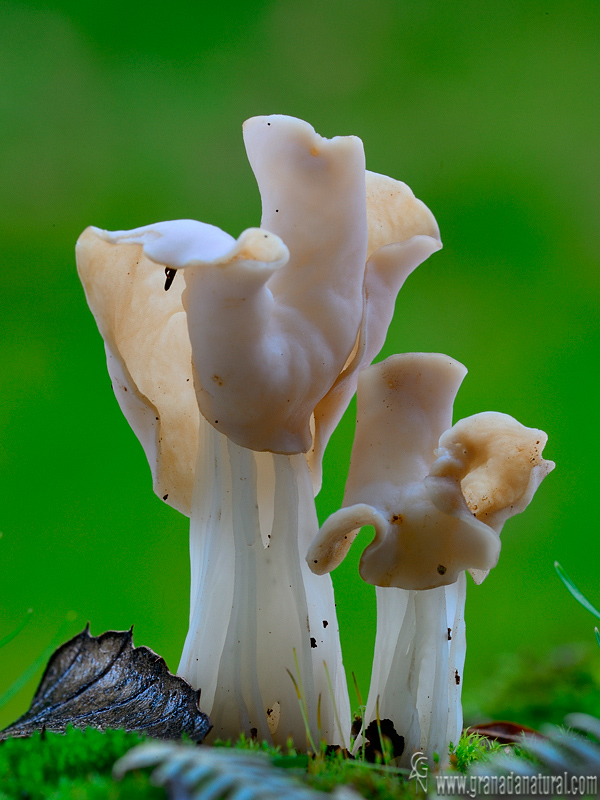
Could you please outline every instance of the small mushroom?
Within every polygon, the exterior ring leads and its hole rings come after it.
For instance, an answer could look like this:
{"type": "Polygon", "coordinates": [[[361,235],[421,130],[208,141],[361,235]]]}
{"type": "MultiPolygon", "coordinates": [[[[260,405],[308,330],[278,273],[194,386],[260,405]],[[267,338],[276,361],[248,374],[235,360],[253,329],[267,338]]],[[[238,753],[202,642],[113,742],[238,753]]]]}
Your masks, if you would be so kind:
{"type": "Polygon", "coordinates": [[[380,716],[390,718],[407,743],[402,763],[409,764],[412,753],[421,750],[432,758],[433,752],[447,753],[448,741],[457,741],[462,721],[460,698],[465,649],[464,608],[467,570],[479,584],[499,559],[501,527],[509,517],[526,509],[541,481],[555,465],[541,457],[547,438],[543,431],[527,428],[505,414],[489,412],[469,417],[451,427],[452,405],[467,369],[446,355],[414,353],[394,356],[363,371],[359,377],[357,427],[343,508],[328,518],[308,551],[307,560],[314,572],[327,573],[341,562],[361,526],[372,525],[376,535],[361,556],[360,573],[364,580],[377,586],[378,621],[374,664],[366,714],[367,723],[376,717],[377,702],[380,716]]]}

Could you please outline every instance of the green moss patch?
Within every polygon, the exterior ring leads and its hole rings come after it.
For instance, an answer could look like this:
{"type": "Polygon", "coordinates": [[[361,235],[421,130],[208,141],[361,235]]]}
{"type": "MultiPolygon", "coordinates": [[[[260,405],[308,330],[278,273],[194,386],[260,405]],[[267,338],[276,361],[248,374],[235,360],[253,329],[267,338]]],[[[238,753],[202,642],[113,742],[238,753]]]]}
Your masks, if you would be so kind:
{"type": "Polygon", "coordinates": [[[111,773],[114,762],[132,747],[146,739],[142,735],[120,731],[109,731],[105,733],[89,728],[83,731],[70,728],[66,734],[37,733],[29,738],[10,739],[0,744],[0,800],[90,800],[133,800],[166,798],[164,790],[153,787],[149,784],[148,776],[140,773],[129,775],[121,782],[114,782],[111,773]]]}

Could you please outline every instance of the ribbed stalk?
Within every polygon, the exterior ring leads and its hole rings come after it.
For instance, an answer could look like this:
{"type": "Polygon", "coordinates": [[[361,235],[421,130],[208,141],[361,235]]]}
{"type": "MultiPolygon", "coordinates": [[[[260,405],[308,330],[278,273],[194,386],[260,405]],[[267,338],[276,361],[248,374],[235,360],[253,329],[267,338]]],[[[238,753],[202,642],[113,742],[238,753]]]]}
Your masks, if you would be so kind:
{"type": "Polygon", "coordinates": [[[466,648],[464,614],[466,594],[466,579],[464,571],[453,585],[418,591],[377,587],[377,631],[372,676],[365,717],[366,725],[376,718],[378,705],[380,719],[391,719],[398,734],[405,738],[404,752],[399,762],[401,766],[410,766],[411,756],[418,751],[422,751],[433,765],[433,754],[437,753],[443,762],[447,757],[449,742],[457,743],[462,729],[461,691],[466,648]]]}
{"type": "Polygon", "coordinates": [[[332,586],[329,576],[315,576],[307,567],[304,556],[318,528],[311,481],[305,457],[259,453],[237,446],[209,425],[198,454],[190,532],[190,548],[192,572],[190,626],[178,673],[202,690],[201,707],[212,718],[214,737],[236,739],[240,732],[283,745],[290,735],[299,749],[305,746],[307,734],[294,684],[287,669],[301,686],[311,735],[316,744],[321,736],[331,743],[348,742],[350,714],[332,586]],[[334,689],[334,699],[330,696],[323,661],[327,664],[334,689]],[[337,730],[334,713],[335,701],[342,731],[337,730]],[[321,731],[318,725],[319,694],[321,731]]]}

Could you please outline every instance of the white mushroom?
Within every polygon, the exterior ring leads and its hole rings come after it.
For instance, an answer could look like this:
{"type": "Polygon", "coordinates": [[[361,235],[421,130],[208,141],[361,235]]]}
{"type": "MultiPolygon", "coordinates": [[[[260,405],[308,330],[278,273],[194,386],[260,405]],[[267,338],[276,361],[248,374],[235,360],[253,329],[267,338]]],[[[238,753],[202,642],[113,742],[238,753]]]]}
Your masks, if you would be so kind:
{"type": "Polygon", "coordinates": [[[377,716],[390,719],[406,741],[401,763],[409,765],[412,754],[421,749],[430,759],[435,751],[444,758],[450,741],[457,742],[463,721],[460,700],[465,648],[464,610],[467,569],[479,584],[499,559],[501,528],[508,517],[523,511],[554,464],[541,458],[547,436],[541,431],[525,427],[507,415],[489,412],[469,417],[450,428],[453,402],[467,369],[446,355],[417,353],[394,356],[361,372],[358,391],[357,429],[343,507],[326,521],[309,550],[307,560],[313,571],[324,574],[340,563],[361,526],[372,525],[376,535],[361,557],[360,573],[364,580],[377,586],[377,635],[371,685],[365,717],[367,724],[377,716]]]}
{"type": "Polygon", "coordinates": [[[365,171],[362,144],[356,137],[320,138],[307,123],[286,116],[252,118],[243,126],[246,148],[264,201],[262,227],[244,231],[237,240],[213,226],[189,220],[160,223],[129,231],[110,232],[91,227],[82,234],[77,247],[78,268],[106,346],[109,369],[120,405],[144,447],[153,472],[155,492],[190,517],[192,577],[190,623],[179,672],[202,691],[202,705],[214,724],[214,736],[235,737],[241,730],[283,744],[290,734],[301,747],[306,731],[287,669],[296,675],[295,649],[312,737],[317,738],[317,710],[321,696],[321,733],[330,743],[346,740],[351,719],[331,582],[312,574],[303,557],[318,528],[313,492],[320,484],[322,454],[330,435],[354,391],[359,368],[369,362],[380,347],[393,312],[395,294],[410,271],[441,246],[435,219],[404,184],[365,171]],[[327,664],[335,693],[331,699],[323,661],[327,664]]]}

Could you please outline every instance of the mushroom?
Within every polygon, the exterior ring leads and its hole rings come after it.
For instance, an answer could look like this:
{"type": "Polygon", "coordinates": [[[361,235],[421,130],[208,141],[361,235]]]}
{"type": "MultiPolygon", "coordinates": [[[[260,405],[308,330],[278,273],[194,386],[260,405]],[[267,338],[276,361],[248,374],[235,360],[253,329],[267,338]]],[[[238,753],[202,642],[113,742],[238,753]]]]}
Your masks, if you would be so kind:
{"type": "Polygon", "coordinates": [[[261,228],[247,229],[237,240],[213,226],[190,220],[164,222],[128,231],[85,230],[77,245],[78,270],[105,344],[108,364],[118,402],[144,448],[152,470],[155,493],[190,517],[191,593],[190,626],[178,672],[202,691],[203,709],[210,714],[216,737],[235,737],[242,731],[281,744],[291,735],[299,747],[305,737],[305,726],[288,669],[301,681],[307,724],[316,741],[320,703],[321,735],[329,742],[343,742],[350,728],[350,712],[331,582],[311,573],[303,557],[318,528],[313,496],[320,487],[322,451],[356,388],[358,372],[379,350],[393,313],[395,295],[410,272],[441,245],[435,218],[403,183],[365,171],[362,142],[355,137],[320,138],[309,124],[286,116],[252,118],[243,125],[247,153],[261,192],[263,211],[261,228]]]}
{"type": "Polygon", "coordinates": [[[462,728],[461,691],[466,642],[464,616],[467,571],[480,584],[498,561],[501,529],[508,518],[525,509],[542,480],[555,465],[541,457],[548,436],[541,431],[525,427],[508,415],[492,412],[478,413],[451,426],[453,402],[467,369],[447,355],[414,353],[393,356],[364,370],[359,377],[357,426],[343,508],[328,518],[307,553],[310,569],[321,575],[340,564],[361,526],[372,525],[376,534],[361,556],[360,573],[364,580],[377,586],[377,631],[372,676],[364,723],[379,717],[392,720],[397,733],[405,738],[405,748],[399,763],[407,765],[415,751],[446,756],[449,742],[457,742],[462,728]]]}

